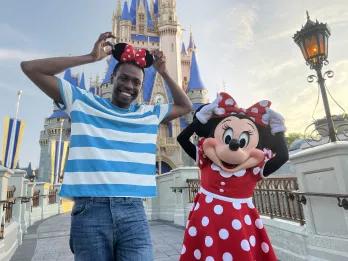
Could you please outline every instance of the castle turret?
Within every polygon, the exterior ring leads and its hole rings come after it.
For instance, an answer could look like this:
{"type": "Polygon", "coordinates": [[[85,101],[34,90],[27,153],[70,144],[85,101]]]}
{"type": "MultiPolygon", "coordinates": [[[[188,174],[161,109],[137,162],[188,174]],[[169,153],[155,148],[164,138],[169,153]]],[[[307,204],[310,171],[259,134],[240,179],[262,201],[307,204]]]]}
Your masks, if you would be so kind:
{"type": "Polygon", "coordinates": [[[160,36],[160,45],[161,49],[167,57],[167,67],[170,75],[180,86],[182,82],[181,59],[181,30],[180,26],[177,21],[176,12],[176,0],[159,0],[159,13],[158,28],[160,36]]]}
{"type": "Polygon", "coordinates": [[[129,42],[131,38],[131,26],[132,28],[131,16],[128,7],[127,1],[125,1],[124,4],[121,17],[120,24],[120,37],[119,42],[129,42]]]}
{"type": "Polygon", "coordinates": [[[201,78],[196,57],[196,53],[194,50],[192,53],[191,67],[190,74],[190,79],[188,84],[187,93],[192,103],[193,103],[194,109],[198,108],[199,106],[203,104],[208,103],[208,96],[207,98],[208,91],[205,87],[201,79],[201,78]]]}

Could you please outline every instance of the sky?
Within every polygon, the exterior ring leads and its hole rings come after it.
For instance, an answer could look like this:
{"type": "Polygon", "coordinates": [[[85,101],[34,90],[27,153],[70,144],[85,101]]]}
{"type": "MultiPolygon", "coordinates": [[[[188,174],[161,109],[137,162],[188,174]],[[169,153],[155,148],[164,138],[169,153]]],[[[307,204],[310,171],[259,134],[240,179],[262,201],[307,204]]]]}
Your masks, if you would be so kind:
{"type": "MultiPolygon", "coordinates": [[[[336,76],[326,81],[328,88],[335,101],[348,112],[348,13],[347,0],[297,0],[293,1],[281,0],[222,0],[216,1],[188,0],[177,0],[177,17],[183,29],[183,39],[187,46],[190,27],[198,50],[197,57],[201,76],[212,100],[218,91],[225,91],[231,94],[241,107],[248,107],[260,100],[267,99],[272,101],[272,108],[284,115],[288,131],[303,133],[306,127],[313,122],[312,115],[317,119],[324,117],[324,112],[321,97],[316,108],[318,93],[317,83],[310,83],[306,81],[307,76],[314,73],[306,65],[298,47],[291,38],[306,22],[305,10],[308,10],[312,19],[328,23],[331,31],[329,42],[329,64],[323,70],[333,70],[336,76]]],[[[38,167],[40,151],[39,140],[40,132],[43,128],[44,119],[52,113],[52,101],[48,98],[24,76],[20,69],[20,61],[55,56],[82,55],[90,52],[95,41],[100,33],[112,30],[111,16],[116,7],[116,0],[79,0],[41,1],[37,0],[25,1],[2,1],[0,12],[0,120],[7,115],[14,117],[16,108],[17,90],[23,90],[19,113],[19,117],[27,123],[19,159],[21,168],[31,162],[34,168],[38,167]]],[[[106,60],[95,63],[73,68],[74,73],[84,72],[87,80],[98,75],[103,79],[106,69],[106,60]]],[[[342,113],[340,107],[329,97],[332,114],[342,113]]]]}

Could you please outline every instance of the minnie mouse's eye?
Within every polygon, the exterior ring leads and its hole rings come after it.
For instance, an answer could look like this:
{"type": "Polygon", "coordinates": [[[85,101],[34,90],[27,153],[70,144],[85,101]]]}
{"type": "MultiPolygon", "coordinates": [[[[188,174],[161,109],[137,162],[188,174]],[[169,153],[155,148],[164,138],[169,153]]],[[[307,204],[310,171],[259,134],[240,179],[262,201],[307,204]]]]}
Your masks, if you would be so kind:
{"type": "Polygon", "coordinates": [[[248,132],[244,132],[240,135],[239,140],[240,148],[244,148],[245,147],[249,144],[250,136],[248,132]]]}
{"type": "Polygon", "coordinates": [[[232,139],[233,135],[233,129],[229,128],[227,129],[226,129],[223,135],[223,140],[225,144],[229,144],[232,139]]]}

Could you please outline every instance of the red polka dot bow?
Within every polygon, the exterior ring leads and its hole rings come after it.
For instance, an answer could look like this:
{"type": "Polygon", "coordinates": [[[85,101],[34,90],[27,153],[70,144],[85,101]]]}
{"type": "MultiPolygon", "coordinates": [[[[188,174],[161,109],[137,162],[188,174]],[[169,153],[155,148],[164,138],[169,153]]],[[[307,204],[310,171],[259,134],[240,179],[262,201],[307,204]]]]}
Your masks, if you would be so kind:
{"type": "Polygon", "coordinates": [[[127,44],[121,56],[121,59],[119,59],[123,62],[134,62],[139,66],[143,68],[146,67],[146,50],[144,49],[135,50],[132,45],[127,44]]]}
{"type": "Polygon", "coordinates": [[[235,114],[244,115],[248,116],[252,120],[256,123],[262,126],[268,125],[267,109],[271,106],[271,102],[267,100],[263,100],[255,104],[247,109],[240,108],[237,104],[235,100],[228,94],[222,91],[219,95],[219,100],[218,107],[214,112],[220,116],[227,116],[235,114]]]}

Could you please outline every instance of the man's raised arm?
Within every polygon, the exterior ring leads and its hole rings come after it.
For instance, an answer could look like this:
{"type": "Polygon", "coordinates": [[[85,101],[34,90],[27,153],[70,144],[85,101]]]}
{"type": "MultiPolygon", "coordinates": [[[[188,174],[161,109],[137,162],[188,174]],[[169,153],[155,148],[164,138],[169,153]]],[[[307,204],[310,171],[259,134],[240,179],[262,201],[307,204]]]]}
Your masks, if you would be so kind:
{"type": "Polygon", "coordinates": [[[21,67],[23,71],[28,77],[33,82],[46,94],[54,100],[60,102],[62,101],[60,95],[55,75],[63,71],[68,68],[76,66],[94,62],[102,59],[111,53],[104,51],[104,47],[110,44],[105,41],[109,38],[113,37],[109,31],[100,35],[91,53],[86,55],[69,57],[62,57],[41,59],[29,61],[25,61],[21,62],[21,67]]]}
{"type": "Polygon", "coordinates": [[[173,105],[172,110],[167,117],[162,120],[165,122],[172,120],[188,113],[192,110],[192,104],[190,100],[186,94],[178,84],[170,77],[168,72],[166,68],[166,61],[162,51],[157,50],[153,51],[154,59],[154,66],[158,72],[166,82],[168,85],[172,94],[173,100],[173,105]]]}

